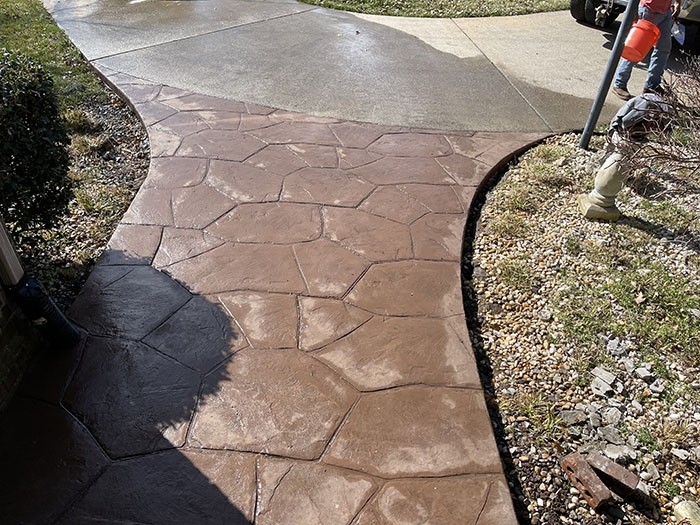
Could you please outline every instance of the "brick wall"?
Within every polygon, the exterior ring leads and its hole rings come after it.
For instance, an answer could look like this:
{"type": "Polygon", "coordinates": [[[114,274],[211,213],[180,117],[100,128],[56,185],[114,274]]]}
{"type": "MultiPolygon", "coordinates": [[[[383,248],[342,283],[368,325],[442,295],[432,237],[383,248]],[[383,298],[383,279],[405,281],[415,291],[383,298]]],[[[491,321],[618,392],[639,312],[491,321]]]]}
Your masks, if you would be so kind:
{"type": "Polygon", "coordinates": [[[14,393],[34,351],[38,340],[34,329],[7,295],[5,291],[0,286],[0,411],[3,409],[14,393]]]}

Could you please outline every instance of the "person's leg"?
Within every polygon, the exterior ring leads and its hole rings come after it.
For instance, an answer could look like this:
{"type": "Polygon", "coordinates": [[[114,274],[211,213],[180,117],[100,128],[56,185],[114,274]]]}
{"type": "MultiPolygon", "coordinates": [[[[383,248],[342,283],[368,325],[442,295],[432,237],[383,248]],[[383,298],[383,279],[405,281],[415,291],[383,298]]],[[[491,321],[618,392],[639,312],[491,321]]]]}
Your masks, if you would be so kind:
{"type": "Polygon", "coordinates": [[[656,25],[660,32],[660,36],[653,50],[650,60],[645,86],[645,90],[652,90],[658,87],[661,83],[664,72],[670,55],[672,43],[672,29],[673,21],[670,11],[663,15],[652,13],[648,14],[656,16],[648,16],[647,19],[656,25]]]}
{"type": "MultiPolygon", "coordinates": [[[[627,84],[631,75],[631,73],[635,63],[623,58],[620,61],[614,80],[613,87],[627,91],[627,84]]],[[[638,18],[644,18],[648,10],[645,8],[640,6],[638,10],[638,18]]]]}
{"type": "Polygon", "coordinates": [[[620,62],[614,80],[614,86],[621,89],[627,90],[627,84],[631,75],[632,70],[634,66],[634,63],[630,61],[623,58],[620,62]]]}

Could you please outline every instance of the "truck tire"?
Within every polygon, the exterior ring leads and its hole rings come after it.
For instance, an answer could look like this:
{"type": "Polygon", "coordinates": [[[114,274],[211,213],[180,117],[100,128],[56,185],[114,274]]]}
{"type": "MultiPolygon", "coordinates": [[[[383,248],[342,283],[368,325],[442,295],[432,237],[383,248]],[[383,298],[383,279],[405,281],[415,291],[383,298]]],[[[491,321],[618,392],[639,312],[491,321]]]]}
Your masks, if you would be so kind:
{"type": "MultiPolygon", "coordinates": [[[[599,0],[585,0],[584,8],[584,12],[585,20],[588,24],[595,25],[596,13],[596,8],[603,3],[599,0]]],[[[614,12],[607,15],[603,22],[602,27],[607,27],[611,25],[613,21],[618,17],[614,12]]]]}
{"type": "Polygon", "coordinates": [[[585,10],[586,0],[570,0],[570,12],[573,18],[577,21],[582,23],[586,22],[585,10]]]}

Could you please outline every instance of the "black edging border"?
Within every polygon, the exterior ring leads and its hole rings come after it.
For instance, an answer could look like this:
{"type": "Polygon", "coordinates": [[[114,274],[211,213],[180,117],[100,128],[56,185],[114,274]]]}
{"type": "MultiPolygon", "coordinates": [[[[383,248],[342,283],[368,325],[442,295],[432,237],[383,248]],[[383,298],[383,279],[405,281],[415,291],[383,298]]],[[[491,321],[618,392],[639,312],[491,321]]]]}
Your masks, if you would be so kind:
{"type": "Polygon", "coordinates": [[[460,266],[462,301],[470,340],[482,386],[487,409],[509,490],[516,517],[521,525],[531,524],[522,486],[516,474],[516,468],[505,437],[505,425],[498,405],[493,382],[493,370],[491,362],[483,347],[481,335],[481,325],[478,315],[478,302],[472,279],[474,270],[473,259],[474,252],[473,243],[477,234],[482,210],[491,191],[519,161],[523,154],[555,135],[549,134],[531,142],[508,155],[491,170],[477,188],[471,204],[463,237],[460,266]]]}

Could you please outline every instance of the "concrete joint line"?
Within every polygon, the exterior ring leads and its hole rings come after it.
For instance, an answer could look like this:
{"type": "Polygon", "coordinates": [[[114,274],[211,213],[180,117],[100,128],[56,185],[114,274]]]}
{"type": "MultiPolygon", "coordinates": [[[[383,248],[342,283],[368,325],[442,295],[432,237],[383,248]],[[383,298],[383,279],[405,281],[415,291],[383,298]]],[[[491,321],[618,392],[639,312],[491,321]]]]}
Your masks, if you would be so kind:
{"type": "Polygon", "coordinates": [[[312,7],[298,12],[290,13],[260,20],[234,25],[227,27],[201,33],[154,44],[144,46],[121,52],[105,55],[91,59],[90,62],[94,62],[147,49],[153,48],[168,44],[185,41],[205,36],[259,24],[277,20],[302,14],[321,9],[320,7],[312,7]]]}
{"type": "Polygon", "coordinates": [[[551,133],[555,131],[545,118],[530,102],[510,79],[487,55],[456,22],[452,17],[450,21],[458,28],[475,47],[502,76],[520,96],[525,102],[536,114],[542,121],[551,133]]]}

